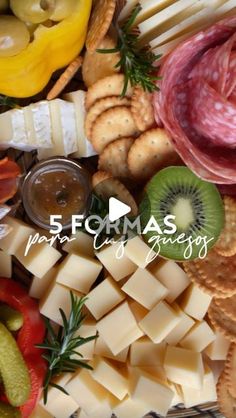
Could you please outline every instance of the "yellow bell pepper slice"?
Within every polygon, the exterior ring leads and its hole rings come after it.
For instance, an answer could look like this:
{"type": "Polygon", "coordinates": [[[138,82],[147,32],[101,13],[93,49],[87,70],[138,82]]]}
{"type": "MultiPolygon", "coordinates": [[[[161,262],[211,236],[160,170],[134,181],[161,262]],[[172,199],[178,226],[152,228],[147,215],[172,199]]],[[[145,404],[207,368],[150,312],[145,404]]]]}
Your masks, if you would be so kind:
{"type": "Polygon", "coordinates": [[[36,29],[34,40],[17,56],[0,58],[0,93],[8,96],[21,98],[33,96],[41,91],[46,86],[54,71],[67,65],[80,53],[84,45],[92,4],[92,0],[77,0],[77,4],[76,9],[71,16],[50,28],[41,25],[36,29]]]}

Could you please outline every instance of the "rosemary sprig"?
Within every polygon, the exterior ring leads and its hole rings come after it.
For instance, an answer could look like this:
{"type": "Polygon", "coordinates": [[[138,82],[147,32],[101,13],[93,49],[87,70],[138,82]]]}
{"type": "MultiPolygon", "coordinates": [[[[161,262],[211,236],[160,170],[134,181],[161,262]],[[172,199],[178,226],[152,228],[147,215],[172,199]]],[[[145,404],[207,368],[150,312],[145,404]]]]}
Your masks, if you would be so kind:
{"type": "Polygon", "coordinates": [[[97,52],[104,53],[120,53],[121,57],[119,61],[116,65],[124,74],[125,78],[125,82],[121,96],[125,95],[129,83],[130,81],[131,86],[140,85],[145,91],[152,92],[159,90],[155,82],[161,78],[156,75],[158,69],[153,65],[162,55],[155,55],[152,51],[147,48],[139,48],[139,35],[133,32],[132,27],[141,8],[139,4],[133,11],[127,22],[121,27],[117,26],[118,37],[117,46],[112,49],[98,49],[97,52]]]}
{"type": "Polygon", "coordinates": [[[44,403],[47,404],[48,392],[50,385],[67,394],[64,388],[51,381],[54,377],[66,372],[75,372],[79,367],[86,368],[91,370],[93,368],[83,360],[74,358],[77,356],[81,358],[84,357],[76,350],[81,346],[97,338],[98,334],[83,339],[80,335],[76,335],[85,318],[82,312],[83,306],[86,300],[86,297],[78,298],[70,291],[71,305],[71,310],[68,320],[62,308],[60,311],[63,323],[63,327],[60,327],[58,333],[54,331],[49,320],[45,320],[47,331],[46,337],[44,343],[40,345],[37,345],[37,347],[45,350],[47,352],[41,356],[48,362],[48,368],[44,382],[44,403]]]}

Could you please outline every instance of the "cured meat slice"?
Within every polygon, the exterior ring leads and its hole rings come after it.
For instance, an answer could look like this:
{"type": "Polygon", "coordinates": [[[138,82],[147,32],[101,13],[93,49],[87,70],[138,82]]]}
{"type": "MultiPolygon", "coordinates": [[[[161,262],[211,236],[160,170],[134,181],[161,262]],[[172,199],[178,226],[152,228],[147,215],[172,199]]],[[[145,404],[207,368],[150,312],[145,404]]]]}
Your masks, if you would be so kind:
{"type": "Polygon", "coordinates": [[[236,51],[232,51],[231,55],[230,56],[230,60],[229,64],[228,75],[226,84],[225,93],[226,97],[230,97],[236,87],[236,51]]]}
{"type": "Polygon", "coordinates": [[[0,160],[0,179],[14,178],[20,175],[20,169],[18,165],[13,161],[8,159],[8,157],[4,158],[5,159],[0,160]]]}
{"type": "Polygon", "coordinates": [[[17,178],[20,174],[20,170],[18,166],[15,162],[8,159],[9,158],[5,158],[2,160],[0,160],[0,204],[4,203],[15,195],[18,186],[18,182],[17,178]]]}

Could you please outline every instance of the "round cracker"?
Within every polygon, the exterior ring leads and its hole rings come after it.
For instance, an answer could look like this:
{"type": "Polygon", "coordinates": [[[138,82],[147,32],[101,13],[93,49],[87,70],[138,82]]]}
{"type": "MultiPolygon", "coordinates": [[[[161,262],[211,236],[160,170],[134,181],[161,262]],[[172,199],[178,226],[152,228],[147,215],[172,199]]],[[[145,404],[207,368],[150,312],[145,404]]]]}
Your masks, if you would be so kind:
{"type": "Polygon", "coordinates": [[[236,400],[230,393],[227,385],[225,373],[223,372],[220,377],[217,383],[217,393],[219,408],[222,413],[227,418],[235,418],[236,416],[236,400]]]}
{"type": "Polygon", "coordinates": [[[115,12],[116,6],[116,0],[97,0],[94,8],[92,12],[89,24],[86,41],[86,47],[88,51],[93,52],[97,49],[100,43],[108,31],[112,21],[115,12]]]}
{"type": "Polygon", "coordinates": [[[105,111],[111,108],[119,106],[130,106],[130,99],[126,97],[122,98],[117,96],[113,96],[109,97],[105,97],[107,98],[97,100],[87,113],[85,121],[85,130],[86,136],[88,139],[91,137],[92,127],[97,117],[105,111]]]}
{"type": "Polygon", "coordinates": [[[220,310],[224,312],[227,316],[236,321],[236,294],[232,296],[227,298],[221,299],[223,298],[217,298],[215,299],[215,303],[219,308],[220,310]]]}
{"type": "Polygon", "coordinates": [[[225,218],[225,225],[220,237],[215,246],[215,249],[217,252],[219,254],[226,257],[230,257],[236,254],[236,200],[233,198],[228,196],[224,196],[225,218]]]}
{"type": "Polygon", "coordinates": [[[220,332],[228,339],[232,342],[236,343],[236,321],[235,321],[230,318],[222,311],[218,307],[213,300],[209,308],[208,313],[209,318],[212,324],[216,330],[220,332]]]}
{"type": "Polygon", "coordinates": [[[133,197],[126,187],[117,179],[113,178],[110,174],[102,171],[98,171],[93,175],[92,179],[92,183],[93,189],[96,189],[96,194],[98,194],[102,199],[107,200],[111,197],[115,197],[127,205],[131,207],[131,215],[135,217],[138,213],[138,208],[136,203],[133,197]]]}
{"type": "MultiPolygon", "coordinates": [[[[82,69],[82,74],[85,85],[89,87],[95,83],[99,80],[111,75],[115,74],[119,72],[119,68],[116,68],[116,64],[120,61],[120,52],[114,53],[109,53],[103,54],[96,51],[92,52],[86,51],[83,62],[82,69]]],[[[112,49],[116,47],[116,41],[112,38],[110,36],[106,36],[98,45],[98,49],[112,49]]]]}
{"type": "Polygon", "coordinates": [[[155,125],[154,110],[152,102],[153,94],[146,91],[144,91],[142,87],[136,86],[133,93],[131,103],[131,111],[136,124],[138,128],[142,132],[154,127],[155,125]]]}
{"type": "Polygon", "coordinates": [[[152,129],[144,133],[138,138],[136,140],[130,150],[128,157],[128,163],[130,171],[134,178],[138,180],[146,181],[156,174],[157,171],[167,166],[176,164],[179,160],[179,158],[172,145],[168,133],[163,129],[158,128],[156,129],[152,129]]]}
{"type": "Polygon", "coordinates": [[[225,375],[228,388],[229,391],[232,396],[236,398],[236,344],[231,344],[228,352],[225,364],[225,375]]]}
{"type": "MultiPolygon", "coordinates": [[[[123,90],[125,79],[123,74],[116,74],[111,76],[106,77],[98,81],[89,88],[86,96],[85,105],[87,110],[98,100],[110,96],[120,96],[123,90]]],[[[133,90],[129,84],[125,96],[131,98],[133,90]]]]}
{"type": "Polygon", "coordinates": [[[90,140],[94,148],[99,155],[108,144],[114,141],[123,137],[128,137],[137,135],[137,128],[133,119],[131,112],[129,108],[125,106],[120,106],[109,109],[98,116],[95,122],[92,127],[92,130],[90,140]]]}
{"type": "Polygon", "coordinates": [[[126,178],[130,177],[130,173],[127,160],[128,158],[128,153],[134,141],[133,137],[125,137],[127,138],[122,138],[115,141],[108,145],[103,151],[100,155],[98,165],[99,170],[105,171],[110,173],[115,177],[122,178],[126,178]]]}

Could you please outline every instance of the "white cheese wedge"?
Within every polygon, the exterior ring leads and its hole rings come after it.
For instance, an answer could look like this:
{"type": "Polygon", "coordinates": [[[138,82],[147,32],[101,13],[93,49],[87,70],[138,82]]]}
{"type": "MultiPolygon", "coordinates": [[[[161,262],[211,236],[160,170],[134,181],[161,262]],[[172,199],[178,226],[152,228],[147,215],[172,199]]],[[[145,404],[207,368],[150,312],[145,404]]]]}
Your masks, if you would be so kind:
{"type": "Polygon", "coordinates": [[[131,344],[130,349],[130,366],[154,366],[159,365],[157,366],[163,365],[166,346],[165,342],[159,344],[155,344],[147,337],[143,337],[131,344]]]}
{"type": "Polygon", "coordinates": [[[180,36],[174,39],[153,49],[153,53],[157,55],[161,55],[161,58],[159,62],[161,63],[162,59],[168,54],[172,51],[173,51],[175,47],[188,38],[189,38],[199,30],[197,29],[195,29],[195,30],[180,36]]]}
{"type": "Polygon", "coordinates": [[[83,232],[79,231],[77,233],[70,236],[70,239],[73,239],[73,241],[68,242],[62,247],[63,251],[67,252],[68,253],[74,253],[87,256],[89,257],[93,257],[94,253],[93,238],[89,235],[83,232]]]}
{"type": "Polygon", "coordinates": [[[205,292],[202,291],[199,287],[194,284],[191,284],[186,290],[183,295],[181,299],[180,307],[189,315],[198,320],[202,320],[206,313],[208,309],[212,299],[212,297],[205,292]]]}
{"type": "Polygon", "coordinates": [[[235,11],[236,7],[235,2],[234,0],[227,0],[229,1],[225,1],[218,9],[217,7],[216,13],[218,18],[224,17],[224,14],[229,14],[229,12],[232,12],[232,15],[234,15],[236,10],[235,11]]]}
{"type": "Polygon", "coordinates": [[[190,408],[194,406],[196,406],[200,404],[210,402],[214,402],[217,400],[216,385],[214,379],[213,373],[212,372],[208,366],[206,366],[205,371],[203,378],[203,385],[201,389],[194,389],[184,385],[181,386],[183,397],[184,404],[186,408],[190,408]]]}
{"type": "Polygon", "coordinates": [[[156,253],[139,237],[141,236],[136,236],[135,238],[129,239],[125,247],[125,255],[134,263],[139,267],[141,268],[145,268],[153,259],[156,255],[156,253]]]}
{"type": "Polygon", "coordinates": [[[215,339],[205,350],[205,352],[210,359],[216,361],[223,360],[221,361],[226,360],[227,355],[230,344],[230,341],[224,337],[225,336],[217,331],[215,331],[215,339]]]}
{"type": "Polygon", "coordinates": [[[179,343],[180,346],[197,352],[201,352],[211,343],[216,339],[215,334],[206,321],[202,321],[196,323],[187,334],[179,343]]]}
{"type": "Polygon", "coordinates": [[[135,24],[138,24],[149,18],[160,11],[171,5],[176,1],[174,0],[140,0],[139,2],[142,8],[142,9],[138,15],[136,21],[135,19],[135,24]]]}
{"type": "Polygon", "coordinates": [[[35,148],[30,143],[25,122],[24,113],[23,109],[13,109],[9,111],[1,114],[0,115],[0,124],[1,128],[0,133],[0,149],[5,149],[10,147],[18,149],[24,151],[31,151],[35,148]]]}
{"type": "Polygon", "coordinates": [[[85,124],[86,111],[85,108],[85,101],[86,91],[79,90],[74,92],[68,93],[63,98],[68,101],[73,103],[75,107],[76,120],[77,138],[77,150],[73,156],[77,158],[88,157],[92,156],[97,154],[96,153],[92,146],[91,142],[87,139],[84,126],[85,124]]]}
{"type": "Polygon", "coordinates": [[[119,362],[124,363],[126,362],[128,356],[129,346],[127,347],[116,355],[114,355],[104,340],[101,335],[99,335],[95,342],[95,346],[94,353],[95,355],[103,357],[114,360],[119,362]]]}
{"type": "Polygon", "coordinates": [[[2,251],[0,251],[0,277],[12,278],[12,256],[2,251]]]}
{"type": "Polygon", "coordinates": [[[119,21],[121,21],[125,19],[129,16],[133,9],[139,2],[139,0],[127,0],[126,4],[122,10],[119,16],[119,21]]]}
{"type": "Polygon", "coordinates": [[[16,218],[13,218],[8,216],[4,218],[4,224],[7,224],[11,229],[10,233],[4,238],[3,237],[0,241],[0,249],[1,249],[6,253],[10,255],[15,255],[29,237],[30,235],[34,235],[36,232],[35,230],[22,221],[16,218]]]}
{"type": "Polygon", "coordinates": [[[46,293],[50,285],[51,285],[55,278],[57,273],[57,268],[53,267],[48,272],[48,273],[41,278],[34,276],[31,283],[29,292],[30,296],[37,299],[41,299],[46,293]]]}
{"type": "Polygon", "coordinates": [[[173,346],[177,345],[194,325],[195,323],[194,319],[189,316],[183,311],[179,308],[177,304],[173,304],[172,307],[178,314],[181,320],[180,321],[178,325],[169,333],[165,339],[165,340],[168,344],[173,346]]]}
{"type": "Polygon", "coordinates": [[[203,384],[204,368],[201,354],[193,351],[177,347],[167,346],[164,362],[164,367],[168,379],[173,382],[181,385],[185,385],[192,388],[197,389],[201,389],[203,384]]]}

